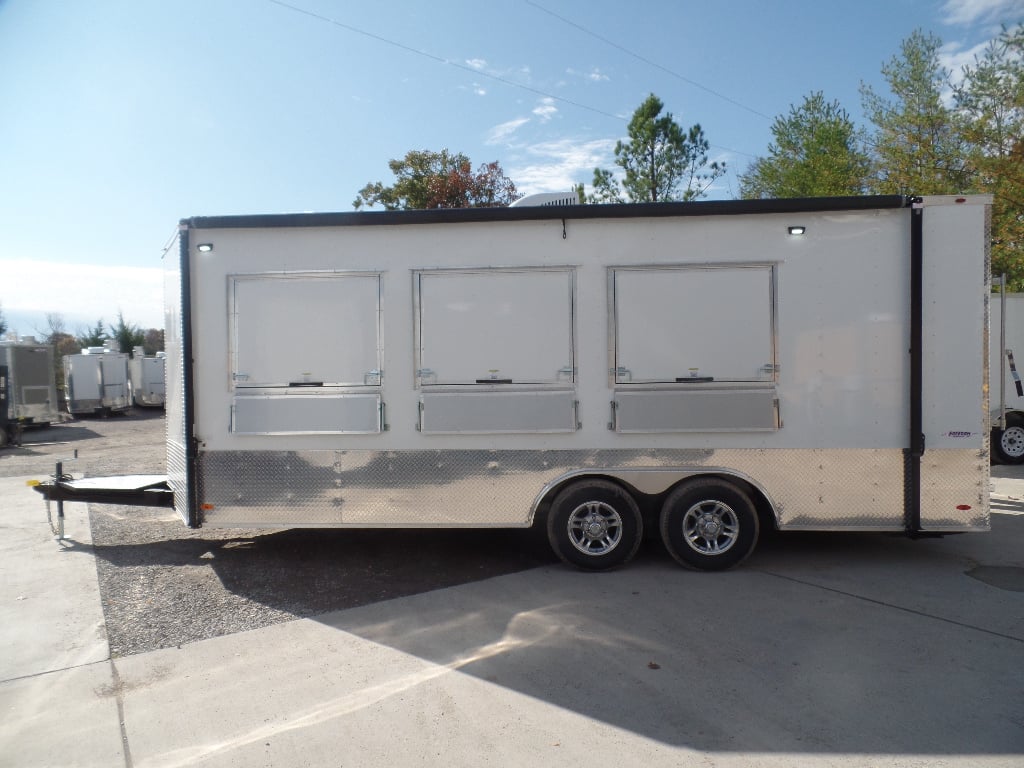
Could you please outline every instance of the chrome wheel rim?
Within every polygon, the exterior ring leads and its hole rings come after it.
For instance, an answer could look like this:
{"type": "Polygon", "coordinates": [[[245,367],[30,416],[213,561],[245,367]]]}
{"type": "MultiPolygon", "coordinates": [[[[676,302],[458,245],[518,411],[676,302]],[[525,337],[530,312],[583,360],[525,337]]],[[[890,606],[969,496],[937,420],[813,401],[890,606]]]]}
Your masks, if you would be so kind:
{"type": "Polygon", "coordinates": [[[701,555],[721,555],[733,547],[738,539],[740,528],[738,516],[733,509],[723,502],[715,500],[705,500],[693,505],[685,514],[682,523],[684,539],[690,548],[701,555]]]}
{"type": "Polygon", "coordinates": [[[1000,444],[1003,451],[1006,455],[1014,458],[1018,458],[1024,455],[1024,428],[1017,426],[1013,426],[1006,429],[1002,434],[1000,438],[1000,444]]]}
{"type": "Polygon", "coordinates": [[[567,530],[570,541],[575,549],[588,556],[599,556],[609,553],[619,545],[623,537],[623,521],[619,513],[611,506],[603,502],[591,501],[580,505],[568,516],[567,530]]]}

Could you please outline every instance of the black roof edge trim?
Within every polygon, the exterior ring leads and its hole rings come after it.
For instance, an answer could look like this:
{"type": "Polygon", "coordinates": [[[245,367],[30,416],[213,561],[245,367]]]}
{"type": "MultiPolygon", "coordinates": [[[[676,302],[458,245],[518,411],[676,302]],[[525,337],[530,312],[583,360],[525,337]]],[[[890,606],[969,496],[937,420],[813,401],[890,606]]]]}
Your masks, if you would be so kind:
{"type": "Polygon", "coordinates": [[[884,209],[910,207],[911,197],[898,195],[864,196],[682,202],[678,203],[598,204],[559,206],[513,207],[387,211],[324,212],[218,216],[198,216],[180,220],[182,226],[195,229],[356,226],[453,223],[473,223],[503,221],[642,218],[731,215],[774,213],[801,213],[884,209]]]}

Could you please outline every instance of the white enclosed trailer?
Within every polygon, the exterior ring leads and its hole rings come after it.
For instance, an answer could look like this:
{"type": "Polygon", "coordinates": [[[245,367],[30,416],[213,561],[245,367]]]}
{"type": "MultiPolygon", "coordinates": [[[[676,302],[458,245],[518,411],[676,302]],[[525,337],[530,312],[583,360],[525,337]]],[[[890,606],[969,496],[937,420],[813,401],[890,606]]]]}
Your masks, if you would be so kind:
{"type": "Polygon", "coordinates": [[[167,258],[167,466],[176,509],[190,527],[524,527],[544,519],[555,552],[586,569],[612,567],[635,554],[644,525],[656,526],[674,558],[708,570],[733,565],[751,552],[763,524],[786,530],[905,531],[913,535],[988,530],[988,198],[858,198],[191,218],[180,225],[178,251],[167,258]]]}
{"type": "Polygon", "coordinates": [[[59,420],[58,400],[56,388],[53,346],[37,343],[33,339],[26,337],[19,341],[0,341],[0,365],[7,367],[7,414],[0,414],[0,421],[23,426],[34,425],[45,425],[59,420]]]}
{"type": "Polygon", "coordinates": [[[1024,382],[1022,378],[1024,363],[1024,293],[1005,293],[1001,291],[998,299],[992,302],[991,336],[989,366],[993,382],[992,391],[993,400],[992,405],[992,449],[995,460],[1005,463],[1016,464],[1024,463],[1024,382]]]}
{"type": "Polygon", "coordinates": [[[64,356],[63,361],[68,412],[72,414],[114,413],[128,410],[132,404],[131,384],[128,373],[128,355],[106,347],[96,346],[87,348],[80,353],[64,356]]]}
{"type": "Polygon", "coordinates": [[[53,346],[38,344],[33,337],[24,337],[19,341],[0,341],[0,444],[0,448],[20,444],[22,431],[25,427],[46,425],[59,419],[57,393],[55,379],[53,346]]]}
{"type": "Polygon", "coordinates": [[[132,394],[134,404],[147,407],[163,407],[165,400],[165,352],[158,352],[152,357],[145,356],[143,347],[138,346],[133,349],[132,356],[128,363],[132,394]]]}

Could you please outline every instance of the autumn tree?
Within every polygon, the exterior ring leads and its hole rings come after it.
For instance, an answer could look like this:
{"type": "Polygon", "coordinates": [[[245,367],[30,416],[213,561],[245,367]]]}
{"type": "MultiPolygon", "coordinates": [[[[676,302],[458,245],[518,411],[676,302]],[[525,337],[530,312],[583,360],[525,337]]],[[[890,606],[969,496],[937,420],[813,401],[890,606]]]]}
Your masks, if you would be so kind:
{"type": "Polygon", "coordinates": [[[63,315],[55,312],[45,314],[47,325],[45,330],[36,330],[46,344],[53,346],[54,350],[54,366],[55,382],[58,389],[63,389],[64,383],[63,357],[67,355],[76,354],[82,349],[76,337],[68,332],[66,326],[63,315]]]}
{"type": "Polygon", "coordinates": [[[974,172],[976,190],[993,194],[992,233],[992,271],[995,276],[1006,272],[1011,290],[1024,291],[1024,23],[1013,29],[1004,29],[999,37],[992,41],[975,63],[964,68],[963,78],[954,91],[955,103],[963,122],[963,134],[970,148],[968,158],[974,172]]]}
{"type": "Polygon", "coordinates": [[[497,161],[483,164],[474,172],[469,158],[461,153],[450,153],[446,148],[438,152],[427,150],[412,150],[401,160],[390,160],[388,165],[396,180],[390,186],[378,181],[370,183],[360,190],[352,205],[356,209],[380,205],[386,210],[486,207],[505,207],[518,198],[515,185],[504,173],[497,161]]]}
{"type": "Polygon", "coordinates": [[[941,66],[938,55],[943,41],[936,36],[918,30],[902,42],[900,53],[882,66],[882,74],[891,92],[891,98],[878,94],[869,86],[862,83],[861,90],[864,112],[873,125],[873,171],[869,183],[871,191],[886,194],[940,194],[961,193],[970,188],[972,179],[963,137],[959,130],[954,111],[943,103],[943,92],[950,87],[950,72],[941,66]]]}
{"type": "Polygon", "coordinates": [[[143,344],[144,350],[144,354],[148,356],[153,356],[158,352],[165,351],[164,342],[165,338],[163,329],[151,328],[145,331],[143,344]]]}
{"type": "Polygon", "coordinates": [[[592,202],[655,202],[696,199],[704,196],[709,186],[726,171],[725,163],[709,162],[708,153],[710,146],[699,123],[684,131],[669,112],[662,114],[664,103],[652,93],[635,111],[627,127],[628,141],[617,141],[615,149],[615,162],[624,172],[621,190],[613,171],[598,168],[594,170],[592,202]]]}
{"type": "Polygon", "coordinates": [[[773,137],[767,156],[757,158],[739,178],[741,197],[748,199],[835,196],[863,194],[871,162],[863,149],[864,135],[837,101],[828,102],[821,91],[809,94],[799,107],[791,106],[788,114],[776,117],[771,129],[773,137]]]}

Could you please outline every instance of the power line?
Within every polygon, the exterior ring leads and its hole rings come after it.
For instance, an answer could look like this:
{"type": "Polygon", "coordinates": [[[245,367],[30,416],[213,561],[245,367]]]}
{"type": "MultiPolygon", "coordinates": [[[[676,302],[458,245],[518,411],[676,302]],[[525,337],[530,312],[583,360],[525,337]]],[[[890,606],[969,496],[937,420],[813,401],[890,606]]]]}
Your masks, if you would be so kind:
{"type": "MultiPolygon", "coordinates": [[[[267,0],[271,3],[300,14],[424,58],[465,71],[475,76],[483,77],[552,100],[622,122],[627,122],[627,118],[538,89],[508,79],[399,42],[321,14],[296,6],[282,0],[267,0]]],[[[709,145],[718,149],[747,157],[756,157],[755,155],[715,144],[709,145]]],[[[729,101],[728,97],[720,96],[729,101]]],[[[684,80],[680,75],[674,75],[684,80]]],[[[546,10],[538,6],[539,10],[546,10]]]]}
{"type": "Polygon", "coordinates": [[[704,85],[682,75],[595,32],[573,21],[550,10],[531,0],[523,0],[527,4],[592,37],[646,64],[662,71],[686,83],[704,91],[718,98],[765,119],[772,120],[773,118],[765,114],[704,85]]]}
{"type": "Polygon", "coordinates": [[[508,79],[431,53],[396,41],[340,21],[290,4],[281,0],[269,0],[267,1],[290,10],[402,50],[470,73],[485,78],[581,109],[623,122],[627,122],[624,117],[516,82],[508,79]]]}

